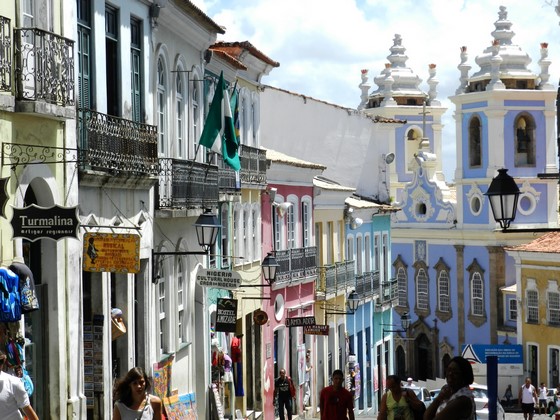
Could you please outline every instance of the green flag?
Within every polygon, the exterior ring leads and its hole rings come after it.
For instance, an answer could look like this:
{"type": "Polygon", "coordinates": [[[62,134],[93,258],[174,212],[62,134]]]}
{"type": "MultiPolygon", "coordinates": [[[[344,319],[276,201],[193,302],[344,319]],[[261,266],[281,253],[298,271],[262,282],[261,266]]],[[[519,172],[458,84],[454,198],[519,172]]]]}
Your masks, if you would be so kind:
{"type": "Polygon", "coordinates": [[[240,162],[238,152],[238,141],[236,137],[230,104],[229,96],[223,78],[223,71],[219,79],[199,143],[201,145],[213,151],[222,155],[225,163],[229,165],[234,171],[240,171],[240,162]]]}

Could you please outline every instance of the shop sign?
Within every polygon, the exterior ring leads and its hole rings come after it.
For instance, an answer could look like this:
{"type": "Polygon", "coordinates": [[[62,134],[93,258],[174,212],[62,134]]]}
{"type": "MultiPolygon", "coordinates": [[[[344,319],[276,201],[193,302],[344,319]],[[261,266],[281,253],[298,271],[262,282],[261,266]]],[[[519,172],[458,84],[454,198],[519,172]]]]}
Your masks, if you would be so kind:
{"type": "Polygon", "coordinates": [[[236,290],[241,284],[241,276],[238,272],[230,270],[206,269],[200,267],[197,272],[196,278],[197,282],[200,286],[224,289],[229,290],[236,290]]]}
{"type": "Polygon", "coordinates": [[[47,208],[33,204],[24,208],[14,208],[11,222],[14,238],[19,237],[27,239],[32,242],[38,239],[43,238],[58,240],[67,237],[72,237],[77,239],[77,232],[79,225],[79,221],[77,215],[77,207],[69,207],[55,206],[47,208]]]}
{"type": "Polygon", "coordinates": [[[308,325],[315,325],[315,318],[314,316],[310,316],[308,317],[307,317],[286,318],[286,326],[289,327],[302,327],[308,325]]]}
{"type": "Polygon", "coordinates": [[[229,332],[234,333],[236,332],[237,314],[237,300],[233,299],[225,298],[217,298],[217,304],[216,317],[215,330],[218,332],[229,332]]]}
{"type": "Polygon", "coordinates": [[[311,335],[323,335],[328,336],[329,334],[329,325],[304,325],[304,329],[303,330],[304,334],[311,335]]]}
{"type": "Polygon", "coordinates": [[[92,233],[85,233],[83,243],[83,270],[91,272],[139,273],[140,269],[140,235],[131,234],[92,233]]]}

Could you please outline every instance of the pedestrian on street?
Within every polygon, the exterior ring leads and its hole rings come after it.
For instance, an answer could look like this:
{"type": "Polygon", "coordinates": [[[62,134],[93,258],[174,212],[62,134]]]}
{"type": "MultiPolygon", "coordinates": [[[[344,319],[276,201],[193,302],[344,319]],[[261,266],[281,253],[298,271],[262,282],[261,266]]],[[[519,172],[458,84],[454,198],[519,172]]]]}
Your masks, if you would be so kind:
{"type": "Polygon", "coordinates": [[[544,382],[541,382],[541,385],[538,390],[539,400],[538,408],[539,410],[539,415],[543,414],[547,414],[547,393],[548,391],[546,387],[544,382]]]}
{"type": "Polygon", "coordinates": [[[149,378],[143,369],[139,367],[134,367],[121,379],[117,381],[114,391],[114,399],[115,403],[113,413],[113,420],[161,420],[162,416],[162,401],[159,397],[149,394],[150,386],[150,382],[149,378]]]}
{"type": "Polygon", "coordinates": [[[346,389],[342,385],[344,381],[344,373],[340,370],[335,370],[332,374],[332,385],[326,387],[321,390],[320,397],[320,415],[321,420],[355,420],[354,413],[353,395],[346,389]]]}
{"type": "Polygon", "coordinates": [[[277,399],[279,416],[280,420],[285,420],[284,409],[286,410],[287,414],[287,419],[292,420],[292,390],[294,386],[291,378],[286,375],[285,369],[281,369],[279,372],[279,377],[275,381],[274,395],[277,399]]]}
{"type": "Polygon", "coordinates": [[[525,384],[520,388],[518,397],[519,405],[522,409],[523,415],[525,420],[532,420],[535,406],[535,401],[537,401],[538,396],[534,386],[531,383],[530,377],[525,378],[525,384]]]}
{"type": "Polygon", "coordinates": [[[424,419],[447,420],[474,420],[476,417],[476,407],[473,394],[470,387],[474,380],[473,370],[469,361],[460,356],[455,356],[450,362],[446,371],[446,379],[447,383],[425,411],[424,419]]]}
{"type": "Polygon", "coordinates": [[[511,401],[513,397],[512,389],[512,385],[510,383],[507,387],[503,397],[506,401],[506,407],[508,407],[511,405],[511,401]]]}
{"type": "Polygon", "coordinates": [[[20,410],[22,410],[28,420],[38,420],[38,416],[33,409],[30,403],[28,395],[21,379],[4,372],[5,363],[7,357],[4,351],[0,349],[0,419],[5,420],[18,420],[23,419],[20,410]]]}
{"type": "Polygon", "coordinates": [[[423,407],[423,403],[417,397],[414,391],[407,387],[402,387],[400,378],[396,375],[389,375],[386,380],[387,392],[383,395],[377,419],[380,420],[413,420],[414,418],[413,407],[417,409],[421,406],[423,407]]]}
{"type": "Polygon", "coordinates": [[[311,360],[311,350],[308,349],[306,353],[306,358],[305,373],[304,377],[305,381],[304,386],[304,397],[303,402],[305,408],[310,405],[311,392],[310,388],[311,372],[312,367],[311,360]]]}

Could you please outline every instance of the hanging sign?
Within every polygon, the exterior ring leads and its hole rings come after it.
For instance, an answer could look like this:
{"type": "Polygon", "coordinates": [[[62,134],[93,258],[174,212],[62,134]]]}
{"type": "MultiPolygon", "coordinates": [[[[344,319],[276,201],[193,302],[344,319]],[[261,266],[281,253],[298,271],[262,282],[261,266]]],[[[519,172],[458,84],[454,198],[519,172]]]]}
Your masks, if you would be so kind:
{"type": "Polygon", "coordinates": [[[140,269],[140,236],[133,234],[85,233],[83,243],[83,270],[91,272],[139,273],[140,269]]]}
{"type": "Polygon", "coordinates": [[[27,239],[32,242],[38,239],[43,238],[58,240],[67,237],[71,237],[77,239],[77,232],[79,225],[79,220],[77,214],[77,207],[69,207],[55,206],[47,208],[33,204],[24,208],[14,208],[11,222],[14,238],[19,237],[27,239]]]}
{"type": "Polygon", "coordinates": [[[286,318],[286,326],[289,327],[303,327],[307,325],[315,325],[316,323],[315,318],[314,316],[310,316],[308,317],[304,317],[286,318]]]}
{"type": "Polygon", "coordinates": [[[197,272],[196,279],[197,282],[200,286],[224,289],[229,290],[236,290],[241,284],[241,276],[238,272],[230,270],[206,269],[200,267],[197,272]]]}
{"type": "Polygon", "coordinates": [[[229,332],[236,333],[237,313],[237,300],[233,299],[223,298],[218,298],[217,301],[216,319],[215,328],[216,331],[229,332]]]}
{"type": "Polygon", "coordinates": [[[329,334],[329,325],[305,325],[303,329],[303,333],[307,335],[324,335],[328,336],[329,334]]]}

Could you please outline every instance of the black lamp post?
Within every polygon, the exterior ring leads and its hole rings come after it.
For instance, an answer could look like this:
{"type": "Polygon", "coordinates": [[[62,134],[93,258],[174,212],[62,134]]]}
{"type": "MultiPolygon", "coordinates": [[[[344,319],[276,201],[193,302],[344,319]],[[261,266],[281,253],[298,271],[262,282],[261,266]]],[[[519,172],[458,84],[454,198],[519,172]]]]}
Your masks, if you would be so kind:
{"type": "Polygon", "coordinates": [[[154,251],[152,248],[152,262],[153,266],[152,275],[152,282],[157,283],[160,277],[157,269],[156,256],[183,255],[206,255],[215,244],[219,230],[221,227],[216,216],[207,208],[204,213],[200,215],[194,224],[196,230],[198,242],[203,249],[202,251],[154,251]]]}
{"type": "Polygon", "coordinates": [[[347,295],[346,302],[347,311],[326,311],[324,315],[354,315],[360,303],[360,299],[358,294],[354,290],[347,295]]]}
{"type": "Polygon", "coordinates": [[[488,196],[495,221],[499,223],[504,232],[515,218],[520,191],[515,181],[511,176],[507,174],[508,169],[503,168],[498,170],[498,174],[492,181],[485,195],[488,196]]]}
{"type": "Polygon", "coordinates": [[[276,278],[277,269],[280,267],[273,253],[269,252],[262,262],[261,265],[263,276],[269,285],[271,285],[275,282],[276,278]]]}

